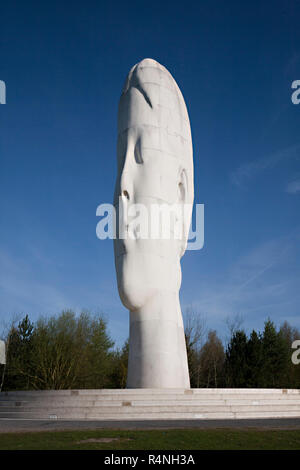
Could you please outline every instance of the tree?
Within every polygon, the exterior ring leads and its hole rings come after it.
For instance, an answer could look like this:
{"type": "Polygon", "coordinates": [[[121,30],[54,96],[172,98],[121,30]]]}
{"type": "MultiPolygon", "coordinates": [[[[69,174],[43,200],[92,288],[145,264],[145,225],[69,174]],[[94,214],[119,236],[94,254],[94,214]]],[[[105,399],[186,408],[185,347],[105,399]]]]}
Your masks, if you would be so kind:
{"type": "Polygon", "coordinates": [[[274,324],[269,318],[265,323],[265,325],[262,337],[262,362],[263,360],[261,387],[272,388],[281,387],[285,386],[284,378],[288,364],[288,359],[283,335],[277,332],[274,324]]]}
{"type": "Polygon", "coordinates": [[[106,321],[100,316],[93,316],[88,312],[82,312],[78,318],[73,311],[63,311],[58,317],[40,318],[33,327],[27,316],[19,325],[18,328],[12,327],[9,338],[8,354],[9,358],[8,367],[8,377],[4,384],[3,389],[40,389],[102,388],[109,385],[109,375],[111,370],[113,342],[106,331],[106,321]]]}
{"type": "Polygon", "coordinates": [[[113,362],[112,371],[110,375],[111,383],[112,388],[125,388],[126,386],[128,366],[129,342],[129,340],[127,339],[121,350],[116,350],[114,353],[114,358],[113,362]]]}
{"type": "Polygon", "coordinates": [[[28,315],[27,315],[19,322],[17,328],[14,323],[13,323],[8,333],[8,336],[6,341],[8,346],[7,357],[7,363],[6,372],[3,385],[3,390],[8,389],[12,387],[16,390],[26,390],[30,388],[30,377],[33,372],[32,360],[33,356],[33,341],[34,325],[30,321],[28,315]]]}
{"type": "Polygon", "coordinates": [[[262,346],[262,339],[260,335],[254,330],[253,330],[247,343],[246,352],[247,350],[247,367],[246,371],[247,383],[247,387],[251,387],[253,388],[261,386],[262,380],[263,355],[262,346]]]}
{"type": "Polygon", "coordinates": [[[114,343],[107,333],[107,323],[103,318],[99,317],[92,320],[90,324],[90,332],[89,339],[86,350],[86,363],[84,367],[86,372],[85,379],[82,385],[85,388],[106,388],[111,386],[110,379],[110,374],[112,369],[113,359],[113,353],[112,349],[114,343]]]}
{"type": "Polygon", "coordinates": [[[300,369],[299,365],[294,365],[291,359],[292,351],[291,347],[293,342],[298,339],[300,339],[300,333],[297,329],[293,327],[286,321],[281,325],[279,330],[279,334],[284,344],[285,356],[285,360],[286,364],[282,379],[285,388],[300,388],[300,369]]]}
{"type": "Polygon", "coordinates": [[[225,367],[226,377],[227,386],[232,387],[247,387],[247,336],[243,330],[237,330],[232,336],[226,351],[225,367]]]}
{"type": "Polygon", "coordinates": [[[201,378],[201,364],[199,360],[199,356],[200,352],[203,342],[206,330],[205,321],[201,315],[190,307],[186,309],[184,317],[185,331],[185,336],[187,352],[188,363],[191,387],[195,387],[196,388],[200,387],[201,378]]]}
{"type": "Polygon", "coordinates": [[[209,387],[221,387],[223,380],[223,372],[225,356],[223,345],[220,339],[219,339],[215,330],[211,330],[208,334],[208,338],[206,342],[201,349],[199,357],[199,361],[201,365],[201,378],[202,386],[209,387]]]}
{"type": "Polygon", "coordinates": [[[226,342],[229,343],[231,339],[237,331],[241,331],[243,322],[244,322],[244,318],[242,314],[238,313],[236,314],[231,316],[227,316],[225,319],[225,323],[227,328],[229,332],[229,338],[227,335],[226,342]]]}

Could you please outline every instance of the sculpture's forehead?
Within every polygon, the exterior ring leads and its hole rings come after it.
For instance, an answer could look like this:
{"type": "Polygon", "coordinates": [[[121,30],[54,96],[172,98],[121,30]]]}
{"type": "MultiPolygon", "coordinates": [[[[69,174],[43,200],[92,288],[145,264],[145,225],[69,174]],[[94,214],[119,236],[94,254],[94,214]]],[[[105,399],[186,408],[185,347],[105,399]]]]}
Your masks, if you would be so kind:
{"type": "Polygon", "coordinates": [[[180,91],[175,81],[169,72],[162,66],[156,62],[149,59],[146,59],[133,68],[129,73],[120,100],[118,118],[118,132],[120,136],[129,129],[135,129],[138,134],[144,133],[149,135],[149,128],[155,134],[165,133],[165,139],[176,142],[184,140],[191,143],[191,135],[189,119],[184,100],[180,91]]]}
{"type": "Polygon", "coordinates": [[[170,89],[171,90],[176,90],[177,93],[181,94],[179,88],[174,79],[167,69],[163,66],[157,62],[151,59],[145,59],[137,64],[132,68],[128,74],[123,88],[122,93],[126,93],[131,86],[136,86],[137,83],[141,84],[150,83],[156,84],[170,89]]]}

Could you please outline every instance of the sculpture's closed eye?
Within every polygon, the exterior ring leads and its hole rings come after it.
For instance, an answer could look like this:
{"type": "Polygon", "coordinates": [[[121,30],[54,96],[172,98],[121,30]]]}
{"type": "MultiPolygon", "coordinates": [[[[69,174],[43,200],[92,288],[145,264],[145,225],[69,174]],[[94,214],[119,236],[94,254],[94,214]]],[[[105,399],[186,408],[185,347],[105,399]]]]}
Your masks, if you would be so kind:
{"type": "Polygon", "coordinates": [[[143,160],[141,152],[141,143],[140,139],[138,140],[137,140],[134,151],[135,160],[137,164],[141,164],[144,163],[143,160]]]}

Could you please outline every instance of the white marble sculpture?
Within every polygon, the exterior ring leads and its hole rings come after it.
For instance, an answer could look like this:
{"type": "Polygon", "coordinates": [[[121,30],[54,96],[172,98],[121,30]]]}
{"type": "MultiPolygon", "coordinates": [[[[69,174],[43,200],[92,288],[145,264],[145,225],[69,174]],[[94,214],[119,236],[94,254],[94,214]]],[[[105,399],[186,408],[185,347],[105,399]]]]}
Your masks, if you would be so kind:
{"type": "MultiPolygon", "coordinates": [[[[178,239],[142,238],[137,233],[130,238],[121,239],[117,237],[114,243],[115,261],[119,294],[124,305],[130,312],[129,358],[127,384],[127,388],[189,388],[190,384],[183,324],[179,298],[179,291],[181,283],[181,272],[180,259],[185,252],[190,222],[194,191],[193,182],[193,156],[190,123],[185,103],[179,87],[167,69],[153,59],[144,59],[133,67],[128,74],[119,103],[117,156],[118,162],[118,171],[114,201],[115,207],[125,213],[132,204],[141,204],[148,209],[152,204],[184,205],[188,208],[182,220],[183,235],[178,239]]],[[[128,226],[123,218],[123,227],[118,227],[120,233],[121,228],[126,232],[128,226]]]]}

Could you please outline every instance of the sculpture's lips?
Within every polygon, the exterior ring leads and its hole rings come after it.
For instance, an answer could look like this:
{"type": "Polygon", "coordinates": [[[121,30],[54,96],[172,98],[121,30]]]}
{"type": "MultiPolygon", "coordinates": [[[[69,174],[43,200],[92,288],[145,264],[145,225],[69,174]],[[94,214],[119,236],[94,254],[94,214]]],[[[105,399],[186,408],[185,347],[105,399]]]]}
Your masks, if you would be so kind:
{"type": "Polygon", "coordinates": [[[124,242],[124,240],[120,239],[115,239],[114,242],[114,247],[115,257],[119,257],[125,255],[127,252],[126,246],[124,242]]]}

